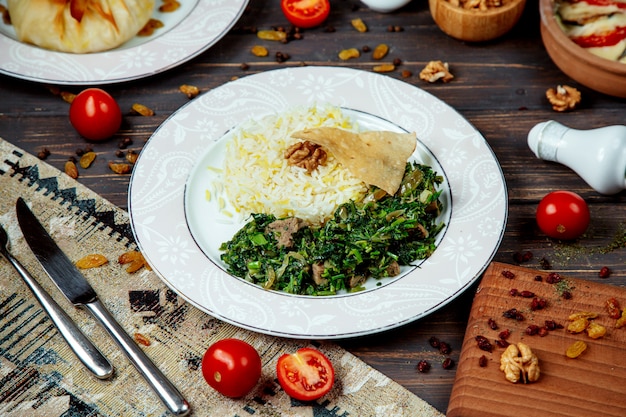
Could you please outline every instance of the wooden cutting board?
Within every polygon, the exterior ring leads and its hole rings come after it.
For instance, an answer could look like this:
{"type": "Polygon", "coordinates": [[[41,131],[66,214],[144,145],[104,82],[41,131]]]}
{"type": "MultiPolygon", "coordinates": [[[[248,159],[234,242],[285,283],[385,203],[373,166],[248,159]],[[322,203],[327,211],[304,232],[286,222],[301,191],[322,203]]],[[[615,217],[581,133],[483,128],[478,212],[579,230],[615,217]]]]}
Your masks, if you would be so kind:
{"type": "Polygon", "coordinates": [[[545,281],[549,271],[533,270],[506,264],[492,263],[485,273],[476,291],[462,348],[447,413],[447,417],[503,417],[514,416],[587,417],[591,416],[626,417],[626,327],[615,328],[616,319],[609,318],[605,304],[608,298],[613,297],[619,301],[622,309],[626,306],[626,288],[560,276],[571,289],[572,299],[566,299],[561,296],[565,284],[550,284],[545,281]],[[500,368],[500,356],[505,349],[495,346],[491,353],[479,349],[475,337],[479,335],[485,336],[493,343],[504,328],[512,331],[507,342],[527,344],[538,357],[541,373],[539,380],[532,383],[512,383],[506,380],[500,368]],[[566,330],[569,315],[581,311],[597,312],[599,316],[595,321],[607,328],[605,337],[593,340],[586,333],[572,334],[566,330]],[[547,308],[539,310],[530,310],[531,299],[510,295],[510,289],[531,291],[548,302],[547,308]],[[532,324],[544,326],[545,320],[554,320],[566,328],[550,331],[544,336],[525,334],[526,328],[532,324]],[[587,343],[587,350],[576,359],[567,358],[564,351],[578,339],[587,343]],[[525,320],[519,321],[503,317],[503,313],[514,307],[523,314],[525,320]],[[494,331],[488,324],[490,317],[500,327],[494,331]],[[479,366],[479,357],[486,355],[487,366],[479,366]],[[514,278],[505,278],[503,271],[514,273],[514,278]],[[538,275],[542,277],[542,281],[535,280],[538,275]]]}

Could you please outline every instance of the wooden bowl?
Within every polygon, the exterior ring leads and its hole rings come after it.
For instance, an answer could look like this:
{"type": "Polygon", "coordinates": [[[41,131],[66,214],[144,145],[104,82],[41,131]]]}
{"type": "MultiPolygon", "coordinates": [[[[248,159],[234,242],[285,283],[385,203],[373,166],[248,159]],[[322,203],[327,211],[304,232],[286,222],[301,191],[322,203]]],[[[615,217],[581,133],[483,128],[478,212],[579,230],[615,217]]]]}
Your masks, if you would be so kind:
{"type": "Polygon", "coordinates": [[[517,23],[523,12],[527,0],[505,0],[502,6],[485,11],[469,10],[453,5],[448,0],[429,0],[430,11],[434,20],[443,32],[456,39],[471,42],[482,42],[497,38],[508,32],[517,23]]]}
{"type": "Polygon", "coordinates": [[[570,40],[560,27],[555,16],[554,0],[540,0],[541,34],[545,48],[555,65],[564,73],[577,82],[593,90],[616,97],[626,98],[626,64],[601,58],[587,51],[570,40]]]}

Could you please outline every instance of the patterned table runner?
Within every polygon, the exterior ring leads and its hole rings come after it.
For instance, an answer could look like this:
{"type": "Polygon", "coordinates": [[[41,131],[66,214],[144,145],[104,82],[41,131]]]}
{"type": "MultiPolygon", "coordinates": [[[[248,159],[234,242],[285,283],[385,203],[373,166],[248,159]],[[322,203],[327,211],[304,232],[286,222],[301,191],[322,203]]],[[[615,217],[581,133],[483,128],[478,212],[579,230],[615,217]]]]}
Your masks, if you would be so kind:
{"type": "Polygon", "coordinates": [[[246,416],[317,416],[321,417],[412,416],[444,416],[424,401],[333,343],[283,339],[251,332],[217,320],[188,304],[165,286],[154,273],[144,269],[130,275],[116,260],[121,254],[136,248],[127,213],[46,163],[0,139],[0,222],[9,234],[11,252],[78,324],[115,366],[116,374],[111,380],[101,381],[91,375],[69,349],[24,283],[6,260],[0,258],[0,415],[4,417],[95,417],[168,416],[166,409],[102,328],[87,313],[77,309],[68,302],[45,274],[24,241],[15,216],[16,197],[25,198],[72,262],[94,252],[105,256],[111,261],[102,267],[84,270],[85,275],[111,313],[131,336],[138,332],[145,340],[140,346],[190,401],[193,416],[241,417],[246,416]],[[239,400],[228,399],[215,392],[204,382],[200,367],[202,355],[211,343],[227,337],[236,337],[247,341],[257,348],[262,357],[263,371],[261,381],[249,395],[239,400]],[[336,381],[331,393],[315,403],[301,403],[293,400],[283,392],[275,379],[276,360],[281,354],[293,351],[310,343],[324,352],[335,365],[336,381]]]}

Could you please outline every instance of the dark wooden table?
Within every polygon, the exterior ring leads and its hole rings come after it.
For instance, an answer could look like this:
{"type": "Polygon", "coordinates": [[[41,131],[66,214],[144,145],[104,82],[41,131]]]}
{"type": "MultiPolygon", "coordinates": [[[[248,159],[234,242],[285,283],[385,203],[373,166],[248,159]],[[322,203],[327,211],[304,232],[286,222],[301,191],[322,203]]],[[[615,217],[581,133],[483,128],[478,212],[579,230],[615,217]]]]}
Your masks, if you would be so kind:
{"type": "MultiPolygon", "coordinates": [[[[234,28],[212,48],[189,62],[157,76],[105,87],[118,101],[125,114],[122,129],[110,140],[89,144],[73,130],[68,119],[68,104],[50,92],[48,86],[0,76],[0,137],[35,155],[45,147],[51,152],[46,161],[62,170],[65,162],[79,150],[91,146],[98,154],[97,164],[81,172],[78,180],[118,206],[127,209],[127,193],[130,175],[117,175],[108,169],[106,161],[117,161],[120,142],[125,138],[132,138],[130,149],[138,151],[160,124],[189,99],[177,90],[181,84],[193,84],[205,92],[237,77],[288,66],[313,65],[348,66],[368,71],[377,63],[368,52],[356,60],[342,61],[336,56],[340,50],[387,43],[390,47],[387,63],[397,58],[403,63],[389,75],[424,89],[455,108],[484,135],[501,163],[508,188],[509,214],[504,239],[493,260],[514,263],[515,252],[532,251],[534,259],[524,265],[539,269],[543,257],[553,269],[572,276],[626,286],[626,250],[618,248],[605,252],[597,249],[615,242],[626,223],[625,192],[611,197],[598,194],[570,169],[559,164],[538,160],[527,146],[527,133],[537,123],[552,119],[574,128],[586,129],[624,123],[626,119],[626,101],[593,92],[568,78],[553,64],[542,45],[537,2],[530,0],[519,24],[503,38],[482,44],[468,44],[451,38],[440,31],[430,16],[426,0],[416,0],[393,14],[374,13],[356,0],[332,0],[332,13],[324,26],[302,32],[302,39],[283,44],[259,41],[252,30],[288,25],[276,1],[251,0],[246,12],[234,28]],[[589,203],[592,221],[586,236],[573,243],[562,243],[547,238],[538,231],[534,216],[536,205],[545,194],[558,188],[578,192],[589,203]],[[545,96],[546,89],[560,84],[575,86],[582,92],[582,106],[570,113],[554,113],[545,96]],[[451,82],[429,84],[419,79],[418,73],[430,59],[448,62],[455,77],[451,82]],[[137,101],[155,110],[155,116],[145,117],[126,112],[137,101]],[[254,44],[266,44],[272,52],[268,58],[257,58],[249,51],[254,44]],[[351,27],[350,20],[361,17],[369,27],[369,32],[359,33],[351,27]],[[599,279],[598,270],[607,265],[613,272],[609,279],[599,279]],[[291,56],[284,62],[276,62],[275,51],[291,56]],[[403,78],[402,70],[409,70],[413,75],[403,78]]],[[[439,364],[443,356],[430,346],[428,341],[433,335],[452,346],[451,358],[457,360],[473,296],[473,287],[449,305],[426,318],[389,332],[340,342],[344,347],[441,410],[446,412],[456,369],[445,370],[439,364]],[[416,363],[425,358],[433,365],[429,373],[418,373],[416,363]]],[[[76,94],[82,87],[60,87],[76,94]]]]}

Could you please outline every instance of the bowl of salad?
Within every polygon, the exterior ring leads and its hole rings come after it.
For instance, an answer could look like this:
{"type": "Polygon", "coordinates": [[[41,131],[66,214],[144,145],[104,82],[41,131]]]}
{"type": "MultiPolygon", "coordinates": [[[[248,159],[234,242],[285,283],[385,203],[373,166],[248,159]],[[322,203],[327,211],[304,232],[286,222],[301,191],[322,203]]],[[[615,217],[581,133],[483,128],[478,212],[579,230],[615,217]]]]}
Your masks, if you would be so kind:
{"type": "Polygon", "coordinates": [[[612,96],[626,98],[626,4],[617,0],[540,0],[541,32],[543,42],[547,52],[557,67],[570,78],[591,89],[612,96]]]}

